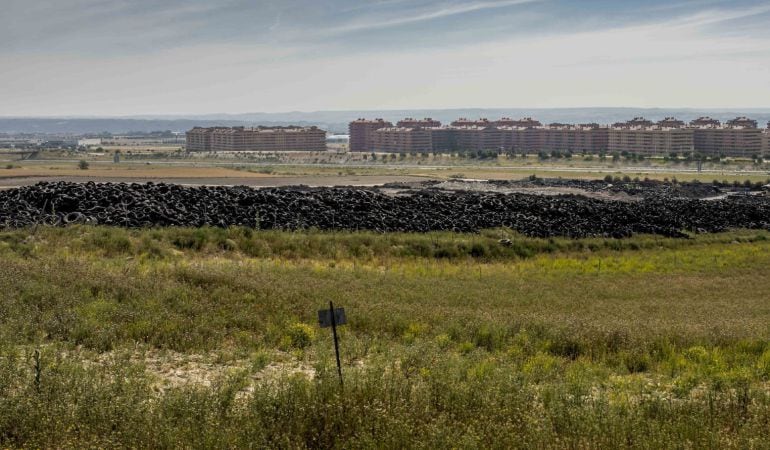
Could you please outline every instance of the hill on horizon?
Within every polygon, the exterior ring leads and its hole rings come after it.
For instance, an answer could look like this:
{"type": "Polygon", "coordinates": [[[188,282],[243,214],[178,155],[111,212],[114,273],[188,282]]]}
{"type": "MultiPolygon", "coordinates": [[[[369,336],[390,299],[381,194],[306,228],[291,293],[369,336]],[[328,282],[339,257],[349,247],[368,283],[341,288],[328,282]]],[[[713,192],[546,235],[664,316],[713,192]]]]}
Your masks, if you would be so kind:
{"type": "Polygon", "coordinates": [[[560,122],[565,123],[591,123],[609,124],[639,116],[655,121],[671,116],[687,121],[706,115],[724,121],[740,116],[747,116],[758,121],[763,128],[770,119],[770,109],[745,108],[741,109],[638,108],[457,108],[447,109],[363,110],[265,113],[256,113],[188,115],[148,115],[117,117],[0,117],[0,133],[12,134],[27,133],[52,134],[70,134],[147,132],[165,130],[183,132],[195,126],[275,126],[292,124],[309,126],[316,125],[332,133],[343,133],[347,131],[348,122],[360,117],[371,118],[382,118],[394,122],[406,117],[422,118],[430,117],[446,124],[460,117],[474,118],[485,117],[491,119],[502,117],[533,117],[544,123],[560,122]]]}

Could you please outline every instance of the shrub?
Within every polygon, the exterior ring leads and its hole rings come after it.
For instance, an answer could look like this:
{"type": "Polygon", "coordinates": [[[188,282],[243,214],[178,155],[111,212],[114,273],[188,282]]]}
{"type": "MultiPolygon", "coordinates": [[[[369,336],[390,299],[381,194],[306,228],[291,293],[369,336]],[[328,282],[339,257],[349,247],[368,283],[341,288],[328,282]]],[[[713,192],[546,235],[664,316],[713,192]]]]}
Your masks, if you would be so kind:
{"type": "Polygon", "coordinates": [[[768,349],[759,357],[757,363],[757,367],[762,377],[767,380],[770,379],[770,349],[768,349]]]}
{"type": "Polygon", "coordinates": [[[303,349],[311,345],[313,340],[315,339],[315,329],[309,325],[302,323],[293,323],[286,328],[286,333],[282,341],[283,347],[290,347],[296,349],[303,349]]]}
{"type": "Polygon", "coordinates": [[[528,358],[523,367],[522,371],[531,378],[533,382],[538,383],[555,376],[562,368],[562,363],[560,359],[554,356],[542,353],[539,353],[529,358],[528,358]]]}
{"type": "Polygon", "coordinates": [[[81,170],[85,170],[89,169],[89,163],[85,160],[80,160],[78,163],[78,168],[81,170]]]}
{"type": "Polygon", "coordinates": [[[629,372],[630,373],[636,373],[645,372],[650,369],[651,363],[650,356],[646,353],[639,351],[632,351],[630,352],[621,352],[621,357],[624,365],[629,372]]]}

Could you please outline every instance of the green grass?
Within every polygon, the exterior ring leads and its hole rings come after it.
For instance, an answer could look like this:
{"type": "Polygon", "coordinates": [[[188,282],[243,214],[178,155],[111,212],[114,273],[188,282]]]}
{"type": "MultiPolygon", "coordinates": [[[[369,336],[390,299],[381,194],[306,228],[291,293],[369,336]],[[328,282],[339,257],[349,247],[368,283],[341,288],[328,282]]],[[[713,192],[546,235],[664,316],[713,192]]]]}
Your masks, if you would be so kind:
{"type": "Polygon", "coordinates": [[[240,229],[167,229],[127,230],[99,227],[0,231],[0,447],[423,447],[770,447],[770,300],[770,232],[742,231],[680,239],[640,236],[628,239],[531,239],[498,229],[474,235],[453,234],[293,233],[240,229]],[[316,327],[316,312],[331,300],[346,308],[349,324],[340,328],[345,388],[339,389],[329,333],[316,327]],[[41,349],[42,371],[37,385],[31,353],[41,349]],[[499,244],[500,238],[512,239],[510,247],[499,244]]]}

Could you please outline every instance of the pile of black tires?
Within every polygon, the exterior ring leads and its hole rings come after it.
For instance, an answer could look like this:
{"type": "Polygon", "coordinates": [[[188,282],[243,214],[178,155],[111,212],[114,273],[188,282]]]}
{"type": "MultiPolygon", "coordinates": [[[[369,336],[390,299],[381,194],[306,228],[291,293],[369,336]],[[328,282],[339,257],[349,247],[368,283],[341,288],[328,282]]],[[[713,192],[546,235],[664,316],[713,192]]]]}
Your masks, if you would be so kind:
{"type": "Polygon", "coordinates": [[[266,229],[319,229],[423,232],[437,230],[471,232],[489,228],[507,227],[530,236],[559,236],[580,237],[593,236],[624,237],[636,233],[650,233],[668,236],[683,236],[683,231],[716,232],[733,228],[770,229],[770,198],[761,196],[736,196],[720,200],[703,200],[664,196],[650,197],[634,202],[607,201],[579,196],[548,196],[478,192],[450,192],[428,189],[412,191],[404,195],[387,195],[375,189],[349,188],[286,188],[254,189],[246,187],[189,187],[159,183],[133,184],[56,182],[0,191],[0,228],[18,228],[36,225],[96,224],[130,227],[169,226],[211,226],[224,227],[236,225],[266,229]]]}

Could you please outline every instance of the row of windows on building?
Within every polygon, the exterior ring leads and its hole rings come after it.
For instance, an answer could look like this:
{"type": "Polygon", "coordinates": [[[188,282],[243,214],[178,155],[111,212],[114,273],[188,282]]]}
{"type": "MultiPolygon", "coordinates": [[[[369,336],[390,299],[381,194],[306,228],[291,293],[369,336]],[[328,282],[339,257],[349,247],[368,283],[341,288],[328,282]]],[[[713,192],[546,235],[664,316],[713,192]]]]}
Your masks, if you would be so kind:
{"type": "Polygon", "coordinates": [[[580,153],[632,153],[650,156],[693,153],[739,157],[749,157],[762,154],[770,154],[770,130],[758,128],[756,121],[741,116],[724,124],[707,117],[702,117],[687,124],[674,118],[667,118],[655,123],[642,118],[635,118],[629,121],[606,126],[593,123],[576,125],[555,123],[545,126],[531,118],[516,120],[505,118],[496,121],[459,119],[444,127],[439,122],[429,118],[420,120],[409,118],[400,121],[395,125],[382,119],[359,119],[349,123],[350,151],[367,151],[408,153],[494,150],[519,153],[537,153],[541,151],[554,151],[580,153]]]}
{"type": "Polygon", "coordinates": [[[293,151],[326,151],[326,132],[316,127],[291,127],[212,127],[206,128],[196,127],[186,133],[186,151],[223,152],[265,151],[270,152],[293,151]]]}

